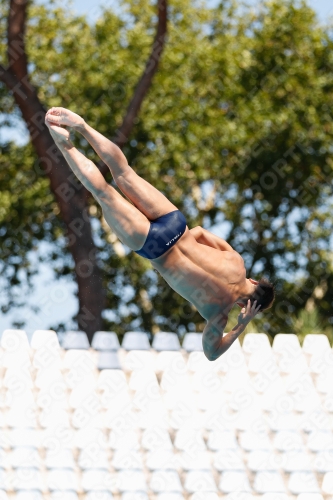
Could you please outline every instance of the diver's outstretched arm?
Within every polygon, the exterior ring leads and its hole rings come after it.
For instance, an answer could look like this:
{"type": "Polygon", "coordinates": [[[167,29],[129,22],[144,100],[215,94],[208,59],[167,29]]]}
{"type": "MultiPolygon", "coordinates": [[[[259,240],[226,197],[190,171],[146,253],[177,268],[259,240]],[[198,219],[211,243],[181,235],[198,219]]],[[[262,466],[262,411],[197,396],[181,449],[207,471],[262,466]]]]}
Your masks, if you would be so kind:
{"type": "Polygon", "coordinates": [[[254,301],[252,305],[250,300],[248,300],[247,307],[242,309],[238,317],[238,324],[229,332],[223,337],[223,331],[227,322],[227,317],[222,315],[219,317],[213,318],[208,321],[203,333],[203,338],[202,340],[204,353],[209,361],[213,361],[219,358],[223,353],[227,351],[232,344],[245,329],[247,325],[259,311],[261,306],[256,307],[257,301],[254,301]]]}
{"type": "Polygon", "coordinates": [[[91,127],[86,123],[82,117],[71,111],[61,107],[56,107],[49,110],[46,115],[46,120],[47,120],[60,126],[70,126],[80,133],[81,133],[94,149],[97,154],[110,169],[115,180],[120,176],[125,174],[130,168],[126,158],[118,146],[91,127]]]}

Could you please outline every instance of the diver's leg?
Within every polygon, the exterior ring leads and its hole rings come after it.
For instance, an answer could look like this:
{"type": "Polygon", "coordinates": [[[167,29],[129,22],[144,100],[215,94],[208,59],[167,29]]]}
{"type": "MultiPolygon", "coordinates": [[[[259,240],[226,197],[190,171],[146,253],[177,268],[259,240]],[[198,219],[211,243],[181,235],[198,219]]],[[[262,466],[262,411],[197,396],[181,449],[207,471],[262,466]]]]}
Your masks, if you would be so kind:
{"type": "Polygon", "coordinates": [[[177,209],[161,192],[135,173],[133,169],[129,166],[126,158],[118,146],[88,125],[80,116],[64,108],[51,108],[46,115],[46,119],[61,125],[67,125],[74,128],[83,135],[95,150],[98,155],[108,166],[118,187],[149,220],[153,220],[159,217],[177,209]]]}
{"type": "Polygon", "coordinates": [[[125,199],[111,186],[106,182],[98,168],[72,145],[69,139],[69,132],[63,128],[46,121],[51,134],[70,167],[74,173],[86,188],[90,191],[101,206],[105,220],[121,241],[133,250],[141,249],[145,242],[150,226],[150,224],[146,216],[125,199]]]}

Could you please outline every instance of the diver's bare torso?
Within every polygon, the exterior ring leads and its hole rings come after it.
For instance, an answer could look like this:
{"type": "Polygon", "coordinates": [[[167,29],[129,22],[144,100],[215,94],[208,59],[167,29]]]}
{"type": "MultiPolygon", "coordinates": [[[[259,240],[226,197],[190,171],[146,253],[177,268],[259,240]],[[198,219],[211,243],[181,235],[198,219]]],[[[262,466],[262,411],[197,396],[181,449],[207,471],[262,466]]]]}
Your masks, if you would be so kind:
{"type": "Polygon", "coordinates": [[[204,319],[208,320],[215,316],[223,314],[227,317],[230,310],[234,305],[239,283],[244,283],[246,272],[242,257],[236,251],[221,251],[197,242],[188,227],[184,234],[176,244],[167,252],[160,257],[151,261],[153,266],[176,292],[193,304],[204,319]]]}

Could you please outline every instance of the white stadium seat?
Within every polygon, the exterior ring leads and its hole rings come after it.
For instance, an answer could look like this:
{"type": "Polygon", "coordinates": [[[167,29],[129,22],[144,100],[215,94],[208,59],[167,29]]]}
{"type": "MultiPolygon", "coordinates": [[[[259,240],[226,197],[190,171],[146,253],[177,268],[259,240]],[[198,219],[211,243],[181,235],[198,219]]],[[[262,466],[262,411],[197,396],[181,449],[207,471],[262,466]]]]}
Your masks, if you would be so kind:
{"type": "MultiPolygon", "coordinates": [[[[0,470],[5,469],[8,465],[8,458],[7,453],[4,449],[0,447],[0,470]]],[[[1,500],[1,496],[0,499],[1,500]]]]}
{"type": "MultiPolygon", "coordinates": [[[[5,469],[1,468],[0,469],[0,483],[2,488],[6,488],[8,485],[6,484],[7,482],[7,477],[5,469]]],[[[11,486],[11,485],[8,486],[12,487],[11,486]]]]}
{"type": "Polygon", "coordinates": [[[324,500],[324,498],[322,494],[318,493],[301,493],[297,496],[297,500],[324,500]]]}
{"type": "Polygon", "coordinates": [[[309,365],[309,370],[312,374],[321,375],[328,371],[329,372],[332,366],[332,350],[331,348],[328,350],[324,351],[320,353],[314,354],[310,356],[309,365]]]}
{"type": "Polygon", "coordinates": [[[117,352],[113,351],[108,351],[104,350],[106,351],[101,351],[98,353],[98,357],[97,366],[98,370],[112,369],[113,370],[120,369],[121,367],[117,352]]]}
{"type": "Polygon", "coordinates": [[[175,455],[172,449],[157,450],[147,453],[146,458],[146,464],[147,468],[151,471],[162,470],[178,470],[178,462],[181,460],[177,460],[178,456],[179,455],[175,455]]]}
{"type": "MultiPolygon", "coordinates": [[[[190,496],[190,500],[219,500],[220,497],[219,497],[217,493],[213,492],[209,492],[204,491],[200,492],[196,492],[190,496]]],[[[179,496],[180,500],[183,500],[184,498],[185,497],[180,497],[179,496]]]]}
{"type": "MultiPolygon", "coordinates": [[[[114,498],[111,492],[109,491],[99,491],[97,492],[93,491],[89,491],[91,492],[87,492],[85,496],[85,500],[113,500],[114,498]]],[[[59,500],[61,500],[60,497],[59,500]]]]}
{"type": "Polygon", "coordinates": [[[322,491],[327,495],[333,495],[333,472],[326,472],[323,478],[322,485],[322,491]]]}
{"type": "Polygon", "coordinates": [[[41,467],[42,463],[40,455],[37,449],[33,448],[25,447],[18,447],[13,449],[10,453],[8,458],[8,462],[14,469],[19,468],[30,468],[32,467],[38,469],[41,467]]]}
{"type": "Polygon", "coordinates": [[[296,357],[301,350],[300,342],[299,341],[297,335],[289,333],[285,334],[281,333],[274,336],[272,347],[274,352],[279,354],[288,353],[289,356],[296,357]]]}
{"type": "Polygon", "coordinates": [[[1,336],[0,344],[2,348],[5,352],[9,352],[13,353],[25,350],[29,351],[30,347],[27,335],[24,330],[5,329],[1,336]]]}
{"type": "Polygon", "coordinates": [[[152,347],[157,351],[176,351],[180,350],[180,345],[179,340],[177,334],[173,333],[165,332],[158,332],[153,336],[153,340],[152,347]]]}
{"type": "Polygon", "coordinates": [[[292,500],[292,496],[286,493],[277,492],[271,493],[272,492],[269,492],[262,494],[260,497],[261,500],[292,500]]]}
{"type": "Polygon", "coordinates": [[[245,471],[245,464],[243,459],[242,454],[239,450],[227,449],[218,451],[214,455],[214,468],[220,472],[225,471],[245,471]]]}
{"type": "Polygon", "coordinates": [[[207,359],[205,355],[202,351],[192,351],[194,352],[190,352],[188,356],[187,367],[190,372],[198,372],[202,373],[206,370],[210,371],[215,369],[216,363],[217,362],[212,362],[207,359]]]}
{"type": "Polygon", "coordinates": [[[54,351],[58,351],[60,348],[59,340],[55,331],[51,330],[35,330],[32,335],[30,344],[32,349],[36,351],[40,349],[44,349],[46,346],[50,354],[54,351]]]}
{"type": "Polygon", "coordinates": [[[182,492],[182,488],[178,473],[175,471],[154,471],[151,475],[150,486],[151,490],[155,493],[178,492],[182,492]]]}
{"type": "Polygon", "coordinates": [[[124,390],[128,388],[126,377],[123,371],[119,369],[120,370],[111,370],[105,369],[100,372],[96,385],[97,389],[111,395],[118,393],[120,393],[124,390]]]}
{"type": "Polygon", "coordinates": [[[149,350],[150,346],[148,336],[146,333],[142,332],[126,332],[123,338],[122,344],[122,348],[127,351],[136,350],[149,350]]]}
{"type": "Polygon", "coordinates": [[[179,457],[179,462],[182,469],[186,471],[211,471],[210,454],[205,451],[199,451],[195,453],[190,451],[188,452],[182,452],[179,457]]]}
{"type": "Polygon", "coordinates": [[[89,349],[90,345],[89,344],[88,338],[85,332],[81,331],[68,331],[66,332],[65,332],[61,342],[62,346],[62,348],[66,350],[73,349],[89,349]]]}
{"type": "Polygon", "coordinates": [[[279,431],[297,431],[299,428],[299,417],[292,412],[288,413],[280,413],[273,411],[266,416],[266,420],[271,430],[276,432],[279,431]]]}
{"type": "Polygon", "coordinates": [[[144,430],[142,434],[141,444],[142,448],[149,451],[164,450],[168,450],[172,449],[172,444],[169,433],[164,429],[157,426],[156,427],[149,429],[144,430]]]}
{"type": "Polygon", "coordinates": [[[213,492],[217,491],[216,483],[212,474],[210,471],[191,471],[186,474],[184,485],[185,490],[189,493],[202,492],[213,492]]]}
{"type": "Polygon", "coordinates": [[[292,374],[297,373],[295,374],[306,372],[308,369],[308,365],[305,356],[302,351],[297,351],[294,357],[287,352],[283,352],[277,362],[279,368],[280,374],[292,374]]]}
{"type": "MultiPolygon", "coordinates": [[[[293,494],[308,493],[320,493],[320,491],[316,477],[313,472],[292,472],[289,477],[288,482],[288,487],[289,491],[293,494]]],[[[323,491],[325,491],[324,486],[323,487],[323,491]]]]}
{"type": "Polygon", "coordinates": [[[169,368],[176,370],[179,365],[181,370],[183,369],[184,361],[182,354],[178,351],[162,351],[157,354],[155,362],[155,371],[160,372],[164,371],[169,368]]]}
{"type": "Polygon", "coordinates": [[[73,471],[68,469],[50,469],[47,473],[47,480],[48,488],[52,491],[71,491],[78,492],[79,488],[79,482],[77,474],[73,471]]]}
{"type": "Polygon", "coordinates": [[[183,342],[182,344],[182,348],[189,353],[192,352],[197,351],[201,351],[203,350],[202,341],[202,334],[200,333],[186,333],[184,336],[183,342]]]}
{"type": "Polygon", "coordinates": [[[145,370],[147,369],[154,370],[155,364],[155,355],[151,351],[142,349],[144,350],[131,350],[127,353],[125,357],[122,358],[121,362],[121,366],[123,370],[127,372],[131,372],[137,370],[145,370]]]}
{"type": "Polygon", "coordinates": [[[240,471],[223,471],[220,477],[219,488],[222,493],[241,492],[252,492],[250,485],[248,477],[246,472],[240,471]]]}
{"type": "Polygon", "coordinates": [[[320,473],[333,472],[333,452],[331,451],[324,451],[322,452],[316,453],[313,459],[313,470],[320,473]]]}
{"type": "Polygon", "coordinates": [[[266,432],[258,432],[258,433],[250,431],[245,431],[240,433],[240,437],[239,442],[241,447],[246,451],[261,450],[265,450],[269,451],[272,450],[272,444],[268,435],[266,432]]]}
{"type": "Polygon", "coordinates": [[[234,431],[228,430],[223,431],[213,431],[209,433],[208,440],[208,448],[213,451],[216,451],[229,449],[234,450],[238,450],[239,448],[234,431]]]}
{"type": "MultiPolygon", "coordinates": [[[[124,492],[121,497],[121,500],[149,500],[147,493],[139,491],[135,492],[124,492]]],[[[99,500],[101,499],[97,499],[95,500],[99,500]]]]}
{"type": "Polygon", "coordinates": [[[122,470],[118,472],[117,481],[117,485],[118,489],[122,492],[146,492],[147,488],[146,479],[143,471],[126,469],[128,470],[122,470]]]}
{"type": "Polygon", "coordinates": [[[48,469],[64,468],[69,469],[74,469],[75,465],[74,457],[73,455],[73,451],[68,449],[57,449],[56,451],[52,450],[47,450],[45,457],[45,464],[48,469]]]}
{"type": "Polygon", "coordinates": [[[152,383],[158,386],[158,381],[156,375],[154,371],[149,369],[143,369],[141,370],[133,370],[129,377],[129,388],[134,391],[140,390],[145,388],[152,383]]]}
{"type": "Polygon", "coordinates": [[[108,443],[107,434],[103,430],[93,427],[84,427],[80,429],[73,433],[73,445],[80,450],[86,449],[88,447],[93,446],[97,449],[107,449],[109,445],[108,443]]]}
{"type": "Polygon", "coordinates": [[[292,472],[309,472],[313,470],[313,460],[312,456],[304,451],[292,450],[291,451],[287,451],[281,454],[280,461],[280,465],[282,470],[289,473],[292,472]]]}
{"type": "Polygon", "coordinates": [[[332,389],[332,385],[331,382],[333,374],[333,366],[327,366],[322,372],[318,374],[315,380],[315,385],[318,392],[325,394],[330,393],[332,389]]]}
{"type": "Polygon", "coordinates": [[[260,371],[271,370],[273,366],[277,366],[276,360],[273,353],[272,348],[268,345],[264,343],[262,347],[261,345],[257,350],[255,350],[249,355],[248,362],[248,368],[249,372],[255,373],[259,373],[260,371]]]}
{"type": "Polygon", "coordinates": [[[13,489],[14,491],[21,490],[30,490],[44,491],[46,485],[43,477],[40,471],[36,468],[16,468],[7,478],[7,484],[9,489],[13,489]]]}
{"type": "Polygon", "coordinates": [[[263,333],[247,333],[244,337],[242,346],[242,350],[247,354],[249,355],[259,350],[272,347],[270,345],[269,339],[267,335],[263,333]]]}
{"type": "Polygon", "coordinates": [[[250,452],[249,451],[247,465],[250,470],[254,472],[274,471],[278,471],[280,467],[279,458],[274,452],[265,450],[255,450],[250,452]]]}
{"type": "MultiPolygon", "coordinates": [[[[133,469],[142,470],[143,468],[143,461],[142,456],[140,452],[135,450],[117,450],[113,453],[112,464],[115,470],[130,469],[135,470],[133,469]]],[[[163,454],[166,452],[162,452],[163,454]]]]}
{"type": "Polygon", "coordinates": [[[55,490],[51,492],[50,497],[51,500],[79,500],[79,497],[77,493],[73,491],[67,490],[63,491],[63,490],[55,490]]]}
{"type": "Polygon", "coordinates": [[[201,430],[194,429],[188,428],[183,428],[176,432],[174,443],[175,448],[181,451],[196,453],[200,451],[204,451],[206,449],[206,445],[203,439],[201,430]]]}
{"type": "Polygon", "coordinates": [[[304,339],[302,347],[303,352],[309,355],[316,355],[321,354],[326,351],[330,349],[330,344],[327,336],[323,334],[307,334],[304,339]]]}
{"type": "MultiPolygon", "coordinates": [[[[40,491],[34,490],[31,491],[27,490],[18,490],[15,496],[15,500],[43,500],[43,495],[40,491]]],[[[2,500],[1,493],[0,495],[0,500],[2,500]]]]}
{"type": "Polygon", "coordinates": [[[117,334],[113,332],[98,331],[94,334],[91,345],[93,349],[100,351],[117,351],[120,347],[120,346],[117,334]]]}
{"type": "Polygon", "coordinates": [[[98,447],[91,446],[80,451],[79,457],[77,462],[81,470],[92,469],[92,468],[97,469],[108,469],[109,464],[108,461],[108,454],[106,450],[98,447]]]}
{"type": "Polygon", "coordinates": [[[82,472],[81,481],[81,486],[84,491],[88,492],[93,491],[98,492],[102,491],[102,492],[110,490],[115,483],[115,478],[108,470],[98,469],[89,469],[91,470],[86,470],[82,472]]]}
{"type": "Polygon", "coordinates": [[[41,445],[42,432],[36,429],[30,429],[21,428],[17,429],[13,429],[8,432],[9,441],[12,447],[26,447],[39,449],[41,445]]]}
{"type": "Polygon", "coordinates": [[[280,451],[303,450],[304,446],[303,441],[301,436],[298,432],[292,431],[280,431],[275,434],[273,439],[273,443],[275,448],[280,451]]]}
{"type": "Polygon", "coordinates": [[[314,431],[309,434],[307,441],[307,446],[310,451],[317,452],[327,450],[331,450],[333,454],[333,433],[330,431],[314,431]]]}
{"type": "Polygon", "coordinates": [[[49,388],[52,384],[53,388],[55,385],[57,389],[57,393],[59,393],[59,388],[58,384],[63,382],[65,391],[67,389],[64,376],[61,371],[61,367],[53,367],[47,368],[41,371],[36,374],[35,382],[35,386],[40,389],[46,389],[49,394],[49,388]]]}
{"type": "Polygon", "coordinates": [[[115,430],[111,430],[110,435],[109,442],[109,446],[114,450],[137,450],[140,448],[138,436],[137,432],[133,430],[119,431],[115,430]]]}
{"type": "Polygon", "coordinates": [[[254,480],[253,487],[256,493],[260,494],[269,492],[272,493],[278,492],[285,493],[286,491],[283,481],[282,477],[278,471],[261,471],[256,473],[254,480]]]}
{"type": "Polygon", "coordinates": [[[90,376],[95,369],[95,364],[92,357],[91,353],[87,350],[72,348],[66,351],[63,358],[63,369],[67,372],[66,379],[68,382],[69,387],[73,388],[72,387],[81,382],[83,377],[90,376]]]}

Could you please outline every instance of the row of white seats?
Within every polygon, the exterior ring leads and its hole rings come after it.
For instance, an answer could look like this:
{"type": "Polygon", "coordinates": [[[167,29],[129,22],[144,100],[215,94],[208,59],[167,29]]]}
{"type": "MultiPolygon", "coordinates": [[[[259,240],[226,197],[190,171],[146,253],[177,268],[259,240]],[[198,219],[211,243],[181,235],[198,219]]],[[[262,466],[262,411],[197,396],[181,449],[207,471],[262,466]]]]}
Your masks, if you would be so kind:
{"type": "MultiPolygon", "coordinates": [[[[176,408],[182,403],[192,411],[213,409],[223,404],[233,412],[240,411],[246,407],[249,413],[274,410],[279,413],[319,411],[321,418],[327,421],[328,417],[333,411],[333,389],[327,386],[327,392],[319,393],[309,373],[297,373],[285,378],[275,374],[273,379],[266,378],[263,372],[252,378],[245,370],[231,370],[223,375],[210,371],[188,372],[186,366],[180,370],[170,367],[162,374],[160,383],[152,370],[136,370],[127,378],[122,370],[105,370],[98,372],[88,366],[77,365],[73,357],[73,366],[64,374],[57,368],[47,368],[38,372],[34,380],[34,375],[19,366],[5,369],[3,376],[0,380],[0,406],[20,412],[20,408],[28,408],[32,418],[34,412],[40,409],[48,410],[52,405],[67,410],[76,409],[93,402],[95,414],[101,408],[111,412],[116,403],[120,409],[129,405],[138,410],[147,408],[151,405],[170,411],[176,408]]],[[[80,351],[69,351],[68,354],[80,353],[80,351]]],[[[295,422],[294,426],[298,425],[295,418],[291,417],[295,422]]]]}
{"type": "MultiPolygon", "coordinates": [[[[150,345],[148,335],[143,332],[125,332],[121,346],[116,332],[95,332],[91,347],[96,350],[107,351],[116,351],[121,347],[126,351],[135,350],[148,350],[153,349],[157,351],[178,351],[182,349],[188,352],[202,351],[202,333],[186,333],[181,347],[178,335],[170,332],[159,332],[153,335],[152,345],[150,345]]],[[[242,347],[245,353],[251,354],[255,351],[271,347],[273,351],[278,354],[288,353],[292,358],[301,350],[306,354],[320,354],[326,351],[332,351],[327,337],[323,334],[309,334],[305,336],[302,347],[297,336],[293,334],[278,334],[273,338],[272,348],[266,334],[249,334],[245,335],[242,347]]],[[[0,344],[2,348],[10,350],[16,348],[18,343],[23,347],[29,346],[28,338],[24,330],[9,330],[0,331],[0,344]]],[[[87,335],[82,331],[68,331],[61,335],[62,340],[61,344],[64,349],[89,349],[90,347],[87,335]]],[[[32,349],[38,349],[47,341],[52,340],[56,334],[50,330],[37,330],[32,334],[31,343],[32,349]]]]}
{"type": "Polygon", "coordinates": [[[305,441],[299,432],[285,431],[280,431],[271,439],[267,432],[242,431],[238,433],[238,441],[235,433],[230,430],[219,431],[215,430],[204,433],[202,429],[197,430],[185,428],[174,432],[173,442],[167,429],[159,428],[147,429],[141,432],[134,429],[126,428],[105,432],[100,429],[85,427],[77,431],[64,427],[44,430],[34,429],[5,429],[1,431],[0,440],[0,451],[15,448],[27,448],[27,452],[44,448],[52,455],[52,450],[62,448],[70,450],[74,448],[79,450],[90,449],[94,443],[96,453],[100,451],[102,456],[106,450],[120,451],[125,450],[136,451],[140,450],[153,452],[159,450],[192,452],[193,455],[207,450],[230,453],[251,452],[262,452],[264,456],[275,456],[275,452],[295,452],[295,456],[309,452],[326,454],[328,459],[333,456],[333,439],[332,432],[316,431],[310,432],[305,441]]]}
{"type": "Polygon", "coordinates": [[[157,353],[150,351],[100,351],[74,349],[63,352],[60,347],[46,350],[45,346],[31,353],[26,350],[17,350],[0,352],[0,369],[11,369],[11,373],[22,371],[31,375],[35,372],[42,379],[44,370],[57,369],[63,371],[71,372],[71,376],[79,378],[78,373],[97,375],[97,370],[111,369],[129,372],[141,370],[148,370],[160,373],[168,370],[174,374],[197,373],[208,371],[223,374],[237,370],[241,376],[258,376],[256,382],[262,385],[261,373],[270,379],[282,377],[289,383],[307,373],[313,376],[319,391],[324,393],[331,392],[330,378],[333,373],[333,366],[326,355],[320,357],[313,355],[307,360],[302,352],[295,358],[277,360],[271,349],[260,351],[256,351],[247,357],[235,342],[227,352],[217,360],[213,362],[208,361],[203,352],[192,352],[185,358],[181,352],[173,351],[164,351],[157,353]]]}
{"type": "MultiPolygon", "coordinates": [[[[260,393],[241,377],[235,382],[235,376],[224,386],[209,373],[210,386],[206,386],[206,380],[197,379],[197,387],[193,387],[193,381],[186,376],[182,382],[179,378],[168,379],[159,386],[157,382],[150,384],[144,377],[140,380],[147,385],[140,388],[138,376],[136,389],[129,390],[126,380],[119,377],[124,372],[111,370],[101,372],[97,382],[92,377],[82,378],[82,382],[69,390],[60,377],[49,381],[45,372],[45,385],[39,390],[33,390],[25,385],[20,386],[25,390],[17,390],[18,380],[13,377],[14,386],[0,391],[0,405],[3,410],[0,414],[0,427],[5,427],[7,423],[1,423],[9,418],[6,411],[23,419],[37,422],[37,418],[61,420],[62,415],[66,421],[70,412],[77,410],[80,414],[90,415],[90,420],[99,416],[104,422],[111,421],[114,415],[121,414],[126,410],[143,414],[150,412],[167,419],[177,411],[181,414],[181,409],[191,417],[200,418],[201,411],[217,411],[224,408],[224,420],[241,430],[243,426],[239,421],[245,413],[250,426],[256,420],[262,420],[264,412],[271,412],[267,417],[268,425],[274,430],[296,428],[314,414],[318,416],[316,427],[324,430],[331,427],[333,408],[333,393],[320,396],[310,384],[309,380],[298,379],[293,386],[285,387],[276,383],[269,384],[264,392],[260,393]],[[119,384],[115,384],[115,379],[119,379],[119,384]]],[[[38,425],[31,423],[25,427],[38,425]]]]}
{"type": "MultiPolygon", "coordinates": [[[[116,406],[106,410],[97,411],[92,407],[86,406],[80,407],[70,412],[56,405],[50,405],[36,415],[35,408],[19,407],[10,410],[4,409],[0,412],[0,434],[3,440],[7,432],[15,432],[20,429],[27,432],[35,432],[41,434],[51,432],[56,428],[66,429],[67,434],[83,431],[88,428],[101,432],[108,432],[108,430],[128,429],[147,430],[158,426],[173,433],[184,428],[199,429],[203,432],[214,431],[250,432],[257,431],[272,433],[276,435],[282,432],[304,433],[306,441],[308,442],[308,435],[315,436],[330,436],[333,429],[333,417],[318,409],[300,414],[271,412],[267,414],[261,412],[260,408],[243,408],[236,412],[232,412],[229,406],[225,404],[200,411],[182,402],[169,411],[163,406],[148,406],[144,409],[137,411],[129,405],[120,408],[116,406]]],[[[320,447],[317,443],[317,450],[320,451],[320,447]]],[[[322,447],[327,446],[324,441],[322,447]]]]}
{"type": "Polygon", "coordinates": [[[234,492],[265,493],[288,493],[296,495],[302,493],[316,493],[333,494],[333,472],[324,473],[323,478],[319,483],[314,472],[291,472],[287,479],[286,484],[282,475],[274,471],[256,472],[251,483],[246,472],[238,471],[223,471],[216,479],[210,471],[190,471],[182,474],[182,481],[177,471],[171,470],[158,470],[146,475],[143,471],[133,469],[112,473],[104,469],[94,469],[84,471],[80,474],[68,469],[54,469],[43,473],[33,468],[25,468],[8,472],[0,468],[0,484],[4,486],[5,491],[15,491],[19,489],[34,490],[43,492],[52,491],[73,491],[78,493],[90,491],[133,492],[137,491],[159,493],[168,492],[183,493],[194,493],[198,491],[211,492],[219,491],[225,494],[234,492]]]}
{"type": "Polygon", "coordinates": [[[97,407],[96,401],[91,398],[83,401],[82,405],[71,411],[51,402],[46,408],[36,411],[36,406],[20,404],[19,400],[13,408],[3,408],[0,414],[0,429],[13,428],[52,429],[56,427],[81,430],[85,428],[108,429],[116,429],[124,427],[124,421],[128,427],[135,426],[141,429],[148,429],[156,426],[157,421],[159,427],[176,431],[185,427],[198,429],[215,430],[249,431],[258,430],[276,433],[283,432],[296,432],[315,433],[330,436],[333,426],[332,416],[317,408],[297,415],[292,412],[271,412],[267,414],[262,412],[261,408],[255,405],[251,407],[242,407],[237,411],[233,411],[229,404],[222,400],[216,407],[208,402],[207,407],[202,411],[185,401],[177,400],[169,410],[162,404],[148,404],[140,409],[120,398],[114,398],[115,405],[104,410],[97,407]]]}
{"type": "MultiPolygon", "coordinates": [[[[0,500],[151,500],[152,497],[143,492],[124,492],[121,496],[117,495],[115,496],[109,491],[88,492],[84,495],[79,497],[74,491],[57,491],[51,492],[48,496],[38,491],[33,491],[19,490],[14,494],[8,494],[3,490],[0,489],[0,500]]],[[[265,493],[261,495],[254,495],[247,492],[240,491],[238,492],[230,493],[223,495],[224,500],[324,500],[324,496],[319,493],[301,493],[297,495],[289,495],[285,493],[265,493]]],[[[153,496],[154,500],[218,500],[222,497],[217,493],[204,491],[185,496],[180,493],[170,492],[172,493],[158,493],[153,496]]]]}
{"type": "Polygon", "coordinates": [[[162,470],[191,471],[211,471],[215,468],[218,472],[229,471],[245,471],[258,472],[281,471],[286,473],[295,472],[315,472],[323,474],[327,472],[333,472],[333,450],[313,454],[302,450],[293,450],[282,453],[263,450],[255,450],[245,454],[239,449],[226,449],[213,452],[201,451],[175,452],[171,449],[157,449],[147,452],[132,450],[120,449],[110,452],[101,448],[90,446],[80,451],[75,460],[75,454],[72,449],[46,450],[44,458],[38,449],[19,446],[9,451],[0,448],[0,468],[5,469],[11,468],[16,469],[28,468],[45,469],[61,469],[65,468],[71,470],[107,469],[122,470],[132,469],[143,470],[145,465],[148,471],[162,470]]]}

